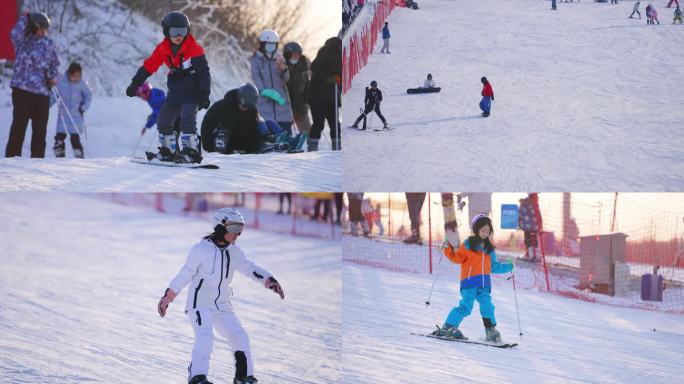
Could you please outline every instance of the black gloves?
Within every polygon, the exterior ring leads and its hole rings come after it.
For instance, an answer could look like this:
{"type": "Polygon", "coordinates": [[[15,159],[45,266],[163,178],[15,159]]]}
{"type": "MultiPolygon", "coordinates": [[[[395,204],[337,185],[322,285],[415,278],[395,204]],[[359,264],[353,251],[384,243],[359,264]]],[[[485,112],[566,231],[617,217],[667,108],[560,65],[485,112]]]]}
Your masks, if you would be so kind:
{"type": "Polygon", "coordinates": [[[126,95],[129,97],[136,97],[136,91],[138,86],[132,82],[127,88],[126,91],[126,95]]]}

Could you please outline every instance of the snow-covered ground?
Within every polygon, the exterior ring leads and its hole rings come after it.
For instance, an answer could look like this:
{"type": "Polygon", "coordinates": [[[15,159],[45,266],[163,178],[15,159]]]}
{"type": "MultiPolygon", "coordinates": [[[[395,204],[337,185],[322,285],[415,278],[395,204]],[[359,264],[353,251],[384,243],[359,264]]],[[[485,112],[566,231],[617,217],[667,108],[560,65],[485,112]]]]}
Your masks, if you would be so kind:
{"type": "MultiPolygon", "coordinates": [[[[166,318],[161,319],[156,311],[157,302],[169,282],[182,265],[189,250],[210,228],[207,220],[155,213],[146,208],[119,206],[87,194],[37,193],[4,194],[0,214],[3,230],[0,236],[1,263],[0,284],[0,383],[185,383],[193,338],[191,325],[183,313],[186,290],[170,305],[166,318]]],[[[338,383],[341,376],[341,275],[339,242],[300,238],[247,229],[239,241],[248,256],[273,273],[282,284],[286,295],[285,300],[242,276],[237,276],[233,282],[235,311],[250,335],[257,378],[263,383],[338,383]]],[[[210,377],[216,383],[231,383],[234,371],[232,354],[225,339],[217,338],[212,355],[210,377]]]]}
{"type": "MultiPolygon", "coordinates": [[[[428,275],[393,272],[345,262],[343,266],[343,366],[342,383],[461,383],[671,383],[681,381],[684,336],[682,316],[635,309],[620,308],[570,299],[518,287],[517,294],[523,337],[519,335],[512,281],[493,279],[492,293],[499,330],[505,341],[520,343],[515,349],[502,349],[437,340],[411,335],[411,332],[424,333],[432,331],[435,324],[442,324],[448,312],[460,299],[457,279],[442,277],[436,283],[429,308],[425,304],[434,277],[428,275]]],[[[477,339],[485,336],[477,305],[470,317],[463,321],[461,328],[466,336],[477,339]]]]}
{"type": "MultiPolygon", "coordinates": [[[[337,151],[330,151],[329,140],[321,139],[322,151],[297,154],[228,155],[206,154],[204,162],[217,163],[222,168],[218,170],[198,170],[152,166],[130,162],[146,117],[150,112],[146,103],[138,99],[114,97],[95,97],[90,111],[86,113],[87,135],[86,160],[74,159],[67,141],[67,159],[55,159],[51,149],[54,139],[57,116],[57,106],[52,108],[48,127],[46,159],[28,159],[30,152],[30,125],[24,143],[23,158],[0,159],[0,191],[51,191],[56,190],[85,192],[100,191],[127,191],[132,192],[155,191],[263,191],[332,191],[341,190],[341,154],[337,151]]],[[[3,89],[0,99],[0,148],[4,151],[9,134],[12,113],[10,89],[3,89]]],[[[157,131],[153,129],[145,134],[134,156],[144,156],[144,149],[156,151],[157,131]]],[[[200,124],[203,113],[197,117],[200,124]]]]}
{"type": "MultiPolygon", "coordinates": [[[[344,130],[344,190],[483,190],[612,190],[629,191],[680,190],[684,185],[684,143],[681,132],[684,103],[678,81],[684,74],[682,46],[684,42],[684,27],[671,24],[673,10],[665,8],[666,0],[654,1],[662,24],[649,27],[644,19],[628,19],[634,2],[625,0],[616,5],[589,2],[560,4],[558,11],[551,11],[549,1],[530,0],[508,1],[485,0],[469,1],[422,0],[418,11],[396,8],[388,20],[392,36],[389,55],[379,53],[380,45],[356,78],[343,103],[342,116],[346,126],[357,117],[364,98],[364,88],[375,79],[384,95],[382,111],[393,130],[386,132],[344,130]],[[481,76],[489,78],[495,93],[491,118],[480,118],[481,76]],[[405,89],[420,86],[429,72],[442,90],[439,94],[407,95],[405,89]]],[[[378,117],[373,117],[373,126],[381,127],[378,117]]]]}

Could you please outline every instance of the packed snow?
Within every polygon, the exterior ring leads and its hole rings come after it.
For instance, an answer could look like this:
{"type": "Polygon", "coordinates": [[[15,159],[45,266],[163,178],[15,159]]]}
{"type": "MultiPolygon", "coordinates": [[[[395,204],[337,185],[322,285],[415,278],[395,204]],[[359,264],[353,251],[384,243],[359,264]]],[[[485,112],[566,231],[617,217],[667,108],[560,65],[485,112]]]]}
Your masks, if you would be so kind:
{"type": "MultiPolygon", "coordinates": [[[[558,11],[550,11],[550,1],[529,0],[509,1],[484,0],[470,1],[421,0],[419,11],[396,7],[389,19],[391,54],[380,54],[381,38],[368,64],[353,80],[352,89],[345,95],[341,116],[346,127],[356,119],[364,98],[364,88],[376,79],[384,97],[381,108],[392,130],[379,132],[344,129],[344,190],[489,190],[562,190],[679,191],[684,185],[684,146],[681,117],[684,105],[678,80],[684,76],[683,65],[684,26],[671,24],[673,9],[665,8],[666,0],[651,1],[658,8],[661,25],[650,26],[645,19],[629,19],[634,2],[625,0],[616,5],[588,2],[558,4],[558,11]],[[490,80],[495,94],[490,118],[481,118],[479,106],[482,75],[490,80]],[[441,89],[440,93],[407,96],[406,89],[420,86],[430,72],[441,89]]],[[[370,120],[375,129],[383,125],[372,112],[370,120]]],[[[647,2],[640,3],[642,16],[647,2]]]]}
{"type": "MultiPolygon", "coordinates": [[[[206,218],[156,213],[148,208],[120,206],[89,194],[39,193],[5,193],[0,210],[0,219],[4,224],[0,242],[3,269],[0,275],[0,334],[0,383],[181,383],[187,380],[187,367],[194,338],[191,325],[183,312],[187,290],[183,291],[169,307],[166,318],[161,319],[157,313],[157,301],[184,262],[189,250],[211,227],[206,218]]],[[[233,282],[235,295],[232,301],[237,314],[250,336],[256,376],[262,383],[338,383],[341,376],[341,277],[339,241],[320,240],[247,229],[239,239],[240,244],[250,258],[273,273],[281,283],[286,294],[284,302],[272,292],[238,274],[233,282]]],[[[217,337],[210,365],[210,379],[216,383],[231,383],[234,373],[233,356],[225,339],[217,337]]]]}
{"type": "MultiPolygon", "coordinates": [[[[682,330],[683,318],[679,315],[602,305],[553,295],[535,290],[516,288],[522,338],[520,337],[512,282],[503,278],[492,278],[492,296],[496,309],[497,327],[504,341],[520,344],[511,350],[432,339],[410,334],[431,332],[437,324],[442,325],[447,314],[460,301],[457,266],[450,275],[439,275],[428,307],[426,303],[434,275],[396,272],[345,262],[343,266],[343,367],[342,383],[453,383],[458,382],[481,383],[672,383],[681,381],[684,334],[682,330]]],[[[483,324],[476,304],[472,314],[463,321],[460,328],[469,339],[484,339],[483,324]]]]}

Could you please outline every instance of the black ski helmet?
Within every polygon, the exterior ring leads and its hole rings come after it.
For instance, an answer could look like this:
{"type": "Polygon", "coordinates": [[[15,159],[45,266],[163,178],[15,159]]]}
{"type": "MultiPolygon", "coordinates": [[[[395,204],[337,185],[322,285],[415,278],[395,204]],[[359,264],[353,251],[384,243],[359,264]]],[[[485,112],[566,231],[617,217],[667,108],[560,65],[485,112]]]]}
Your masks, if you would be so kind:
{"type": "Polygon", "coordinates": [[[39,29],[48,29],[51,24],[49,17],[45,13],[39,12],[33,12],[28,14],[28,18],[29,24],[28,22],[29,29],[33,34],[39,29]]]}
{"type": "Polygon", "coordinates": [[[374,80],[370,82],[370,86],[373,87],[377,87],[377,81],[374,80]]]}
{"type": "Polygon", "coordinates": [[[290,56],[294,53],[298,53],[301,55],[303,51],[301,46],[298,42],[292,41],[294,42],[289,42],[284,46],[283,51],[284,58],[289,60],[290,56]]]}
{"type": "Polygon", "coordinates": [[[241,86],[238,90],[240,106],[241,105],[248,107],[255,107],[259,96],[259,92],[257,88],[253,84],[249,83],[245,83],[245,84],[241,86]]]}
{"type": "Polygon", "coordinates": [[[432,79],[432,75],[430,74],[431,73],[427,74],[427,79],[430,80],[432,79]]]}
{"type": "Polygon", "coordinates": [[[178,11],[172,11],[167,14],[162,21],[163,32],[165,37],[169,38],[169,28],[174,27],[188,27],[188,34],[190,31],[190,23],[189,19],[185,13],[178,11]]]}
{"type": "Polygon", "coordinates": [[[483,76],[481,79],[481,81],[484,85],[485,84],[488,82],[487,78],[483,76]]]}

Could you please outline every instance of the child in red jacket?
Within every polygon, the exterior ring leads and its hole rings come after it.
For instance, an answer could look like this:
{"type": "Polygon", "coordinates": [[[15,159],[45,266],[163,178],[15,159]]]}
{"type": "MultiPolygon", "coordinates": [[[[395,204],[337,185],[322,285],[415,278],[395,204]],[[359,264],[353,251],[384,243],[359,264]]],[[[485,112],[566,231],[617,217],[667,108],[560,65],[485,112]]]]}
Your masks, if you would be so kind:
{"type": "Polygon", "coordinates": [[[135,97],[137,88],[163,64],[170,68],[167,81],[168,91],[166,99],[159,112],[157,120],[160,145],[158,154],[148,153],[148,158],[156,158],[162,161],[189,163],[200,163],[201,159],[196,124],[197,110],[209,108],[210,80],[209,68],[203,49],[190,33],[190,23],[188,17],[182,12],[175,11],[167,14],[162,22],[165,39],[159,43],[151,55],[137,71],[126,91],[127,96],[135,97]],[[180,117],[180,141],[183,147],[181,151],[177,152],[177,141],[173,129],[173,123],[176,117],[180,117]]]}
{"type": "Polygon", "coordinates": [[[491,107],[491,103],[494,99],[494,94],[491,86],[486,77],[481,77],[481,81],[483,85],[483,89],[481,93],[483,97],[479,105],[481,110],[483,111],[481,115],[484,117],[488,117],[490,115],[491,107]]]}

